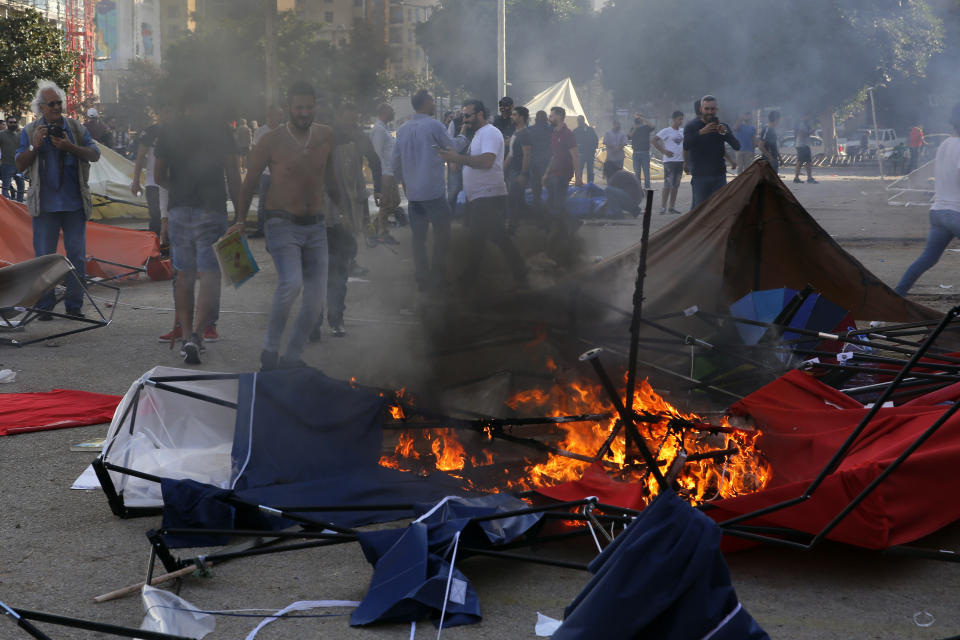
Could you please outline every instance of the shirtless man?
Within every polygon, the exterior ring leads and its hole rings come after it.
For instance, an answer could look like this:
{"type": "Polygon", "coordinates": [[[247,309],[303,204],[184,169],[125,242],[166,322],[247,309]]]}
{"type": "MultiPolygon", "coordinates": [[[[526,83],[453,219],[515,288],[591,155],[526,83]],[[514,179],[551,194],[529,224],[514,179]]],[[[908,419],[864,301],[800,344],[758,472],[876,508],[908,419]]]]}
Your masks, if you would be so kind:
{"type": "Polygon", "coordinates": [[[306,366],[301,356],[311,331],[320,316],[326,296],[328,251],[324,211],[325,171],[333,143],[332,131],[329,127],[314,123],[315,93],[311,84],[296,81],[288,90],[288,123],[265,134],[254,148],[248,160],[248,172],[241,191],[236,224],[228,231],[242,231],[262,172],[269,165],[271,184],[264,209],[267,248],[275,264],[278,280],[261,357],[261,371],[306,366]],[[281,340],[291,307],[302,289],[303,293],[300,311],[289,336],[284,354],[280,357],[281,340]]]}

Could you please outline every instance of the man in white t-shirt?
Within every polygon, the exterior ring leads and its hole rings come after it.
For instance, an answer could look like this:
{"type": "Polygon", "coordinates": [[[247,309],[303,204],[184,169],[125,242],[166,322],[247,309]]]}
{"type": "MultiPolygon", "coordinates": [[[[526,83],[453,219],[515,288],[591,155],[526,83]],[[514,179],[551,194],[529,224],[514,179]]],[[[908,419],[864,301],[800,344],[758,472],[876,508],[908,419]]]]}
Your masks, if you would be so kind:
{"type": "Polygon", "coordinates": [[[628,139],[625,133],[621,131],[621,125],[619,121],[615,120],[612,126],[612,130],[605,133],[603,139],[603,143],[606,150],[606,162],[615,162],[622,170],[625,157],[624,149],[628,142],[628,139]]]}
{"type": "Polygon", "coordinates": [[[929,213],[930,227],[924,251],[908,268],[894,290],[904,297],[916,281],[923,273],[935,265],[953,238],[960,238],[960,102],[953,107],[950,119],[952,134],[939,145],[935,162],[935,192],[929,213]]]}
{"type": "Polygon", "coordinates": [[[507,198],[507,189],[503,174],[504,140],[502,132],[487,122],[487,109],[480,100],[468,100],[462,106],[463,126],[473,132],[473,138],[465,154],[461,154],[450,148],[441,149],[437,152],[446,162],[463,165],[463,189],[467,202],[467,219],[472,236],[466,252],[464,270],[458,282],[461,287],[469,287],[475,283],[487,240],[501,248],[516,282],[521,287],[527,287],[526,266],[524,260],[508,235],[505,225],[507,198]]]}
{"type": "Polygon", "coordinates": [[[681,213],[675,206],[677,196],[684,169],[683,142],[683,131],[682,127],[684,114],[678,110],[671,114],[671,126],[661,129],[652,140],[653,145],[663,155],[664,183],[660,213],[666,213],[677,214],[681,213]]]}

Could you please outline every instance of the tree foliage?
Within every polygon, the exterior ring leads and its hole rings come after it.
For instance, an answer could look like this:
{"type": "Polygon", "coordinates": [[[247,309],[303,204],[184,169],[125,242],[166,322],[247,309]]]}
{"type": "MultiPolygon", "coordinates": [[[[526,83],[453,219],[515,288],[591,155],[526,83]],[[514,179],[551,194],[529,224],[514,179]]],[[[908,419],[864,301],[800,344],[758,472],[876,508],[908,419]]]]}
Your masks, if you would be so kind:
{"type": "Polygon", "coordinates": [[[66,48],[63,32],[45,20],[39,12],[31,9],[25,9],[0,20],[0,69],[4,70],[0,76],[0,107],[10,112],[23,112],[28,106],[36,91],[38,81],[42,79],[51,80],[67,91],[73,79],[76,56],[66,48]]]}
{"type": "MultiPolygon", "coordinates": [[[[514,87],[557,80],[570,76],[577,82],[589,81],[595,71],[593,29],[594,15],[587,0],[508,0],[506,21],[507,76],[514,87]]],[[[496,65],[497,53],[496,0],[443,0],[439,9],[435,10],[428,21],[416,27],[416,41],[425,51],[436,74],[447,87],[462,87],[469,95],[491,97],[496,95],[496,65]]]]}

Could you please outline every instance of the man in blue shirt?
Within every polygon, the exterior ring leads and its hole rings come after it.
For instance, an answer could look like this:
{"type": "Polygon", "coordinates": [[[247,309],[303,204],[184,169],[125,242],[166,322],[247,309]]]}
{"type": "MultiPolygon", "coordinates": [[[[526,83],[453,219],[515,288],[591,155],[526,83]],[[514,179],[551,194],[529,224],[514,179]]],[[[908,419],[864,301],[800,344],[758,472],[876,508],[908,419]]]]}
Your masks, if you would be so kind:
{"type": "Polygon", "coordinates": [[[736,159],[738,174],[742,173],[751,165],[755,158],[755,149],[756,127],[752,124],[753,116],[751,112],[744,112],[741,116],[735,128],[735,134],[740,145],[740,150],[736,152],[736,159]]]}
{"type": "MultiPolygon", "coordinates": [[[[92,214],[92,199],[88,184],[90,163],[99,160],[100,152],[86,128],[75,120],[62,116],[66,97],[63,90],[50,81],[40,81],[31,109],[40,117],[22,130],[16,158],[17,170],[29,176],[31,187],[27,196],[27,207],[33,219],[33,242],[36,257],[56,253],[60,233],[62,229],[66,256],[81,279],[85,274],[86,251],[85,246],[86,222],[92,214]]],[[[66,284],[65,307],[68,315],[82,318],[83,290],[77,279],[68,278],[66,284]]],[[[56,304],[55,293],[51,291],[38,301],[37,307],[49,311],[56,304]]],[[[51,320],[50,314],[40,313],[39,320],[51,320]]]]}
{"type": "Polygon", "coordinates": [[[434,118],[436,111],[434,99],[427,90],[420,90],[410,99],[415,112],[412,118],[398,129],[392,157],[393,176],[402,184],[409,203],[409,216],[411,229],[416,282],[419,290],[424,291],[433,286],[440,287],[444,284],[447,249],[450,235],[450,209],[446,198],[444,177],[445,163],[437,153],[438,149],[454,148],[455,144],[442,123],[434,118]],[[428,261],[426,245],[427,231],[432,223],[434,232],[433,262],[428,261]]]}

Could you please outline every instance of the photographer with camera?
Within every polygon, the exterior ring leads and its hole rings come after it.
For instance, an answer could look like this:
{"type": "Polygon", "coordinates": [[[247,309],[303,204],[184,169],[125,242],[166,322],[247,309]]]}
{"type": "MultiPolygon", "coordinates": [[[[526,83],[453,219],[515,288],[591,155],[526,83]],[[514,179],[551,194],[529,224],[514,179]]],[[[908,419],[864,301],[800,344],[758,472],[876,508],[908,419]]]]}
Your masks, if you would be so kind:
{"type": "Polygon", "coordinates": [[[727,125],[720,122],[717,116],[718,110],[717,99],[712,95],[706,95],[700,99],[700,117],[691,121],[684,127],[683,138],[683,148],[688,154],[688,167],[691,173],[692,201],[691,209],[695,208],[726,184],[725,144],[729,144],[734,150],[740,150],[740,143],[727,125]]]}
{"type": "MultiPolygon", "coordinates": [[[[31,186],[27,196],[27,207],[33,219],[33,243],[36,257],[56,253],[61,229],[67,257],[81,280],[85,274],[86,253],[85,240],[86,222],[92,214],[92,198],[88,183],[90,163],[99,160],[101,152],[82,123],[62,115],[66,100],[65,92],[53,82],[41,80],[31,107],[35,114],[42,116],[22,129],[16,158],[17,170],[29,176],[31,186]]],[[[76,278],[68,278],[64,300],[67,314],[82,318],[83,290],[76,278]]],[[[35,305],[40,309],[51,310],[56,301],[52,290],[35,305]]],[[[39,320],[51,320],[52,316],[41,312],[39,320]]]]}

